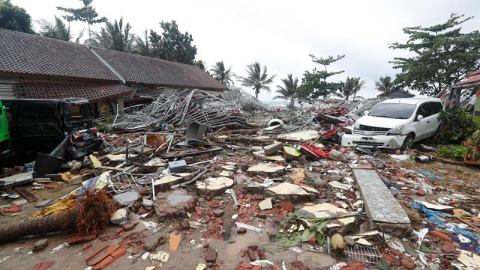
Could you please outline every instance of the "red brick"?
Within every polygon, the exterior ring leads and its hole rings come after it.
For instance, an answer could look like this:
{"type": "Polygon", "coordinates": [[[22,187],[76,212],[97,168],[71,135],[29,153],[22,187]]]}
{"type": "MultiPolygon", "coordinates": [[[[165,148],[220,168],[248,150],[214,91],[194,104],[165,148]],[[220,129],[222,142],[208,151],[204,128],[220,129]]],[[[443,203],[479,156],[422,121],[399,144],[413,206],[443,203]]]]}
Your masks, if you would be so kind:
{"type": "Polygon", "coordinates": [[[240,228],[237,230],[237,234],[242,234],[246,233],[246,228],[240,228]]]}
{"type": "Polygon", "coordinates": [[[292,262],[291,263],[292,267],[297,268],[303,267],[304,265],[302,261],[294,261],[292,262]]]}
{"type": "Polygon", "coordinates": [[[109,255],[105,258],[99,263],[94,265],[93,269],[96,270],[104,269],[116,260],[115,258],[109,255]]]}
{"type": "Polygon", "coordinates": [[[286,210],[290,212],[292,212],[294,209],[294,205],[292,203],[284,201],[283,200],[280,204],[281,207],[286,210]]]}
{"type": "Polygon", "coordinates": [[[206,262],[213,263],[217,260],[217,254],[216,250],[210,247],[209,247],[206,252],[205,258],[206,262]]]}
{"type": "Polygon", "coordinates": [[[127,250],[125,247],[121,247],[119,248],[113,252],[112,251],[111,256],[115,258],[116,259],[117,259],[122,256],[126,254],[127,250]]]}
{"type": "Polygon", "coordinates": [[[416,193],[417,193],[417,195],[421,196],[425,196],[425,190],[421,188],[419,189],[418,189],[416,193]]]}
{"type": "Polygon", "coordinates": [[[262,250],[264,249],[259,248],[258,250],[257,248],[257,253],[259,257],[260,260],[266,260],[266,256],[264,251],[262,250]]]}
{"type": "Polygon", "coordinates": [[[247,252],[247,254],[249,258],[251,261],[255,261],[256,259],[256,257],[254,251],[252,249],[248,249],[247,252]]]}

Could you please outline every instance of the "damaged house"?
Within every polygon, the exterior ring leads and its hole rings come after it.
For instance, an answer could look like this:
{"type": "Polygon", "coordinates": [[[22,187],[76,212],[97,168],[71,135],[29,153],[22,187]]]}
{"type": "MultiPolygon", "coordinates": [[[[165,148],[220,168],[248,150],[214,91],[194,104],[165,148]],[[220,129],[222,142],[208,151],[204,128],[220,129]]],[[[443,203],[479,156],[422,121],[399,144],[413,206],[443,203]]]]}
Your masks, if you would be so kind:
{"type": "Polygon", "coordinates": [[[126,53],[97,48],[90,48],[84,45],[7,30],[0,28],[0,98],[60,99],[70,97],[86,98],[93,104],[96,117],[101,117],[104,112],[111,111],[137,102],[150,102],[163,88],[194,89],[201,89],[219,96],[228,88],[214,79],[198,67],[126,53]]]}

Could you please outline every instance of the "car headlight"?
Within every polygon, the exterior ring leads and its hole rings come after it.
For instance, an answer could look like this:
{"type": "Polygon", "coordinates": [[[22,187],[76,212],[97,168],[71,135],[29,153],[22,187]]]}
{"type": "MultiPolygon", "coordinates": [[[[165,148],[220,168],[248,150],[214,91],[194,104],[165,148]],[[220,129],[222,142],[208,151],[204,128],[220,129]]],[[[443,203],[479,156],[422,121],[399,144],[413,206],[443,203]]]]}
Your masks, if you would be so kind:
{"type": "Polygon", "coordinates": [[[358,123],[357,122],[354,126],[355,131],[356,130],[359,130],[360,128],[360,124],[358,123]]]}
{"type": "Polygon", "coordinates": [[[400,125],[395,127],[387,131],[387,135],[397,135],[401,134],[402,128],[403,130],[404,125],[400,125]]]}

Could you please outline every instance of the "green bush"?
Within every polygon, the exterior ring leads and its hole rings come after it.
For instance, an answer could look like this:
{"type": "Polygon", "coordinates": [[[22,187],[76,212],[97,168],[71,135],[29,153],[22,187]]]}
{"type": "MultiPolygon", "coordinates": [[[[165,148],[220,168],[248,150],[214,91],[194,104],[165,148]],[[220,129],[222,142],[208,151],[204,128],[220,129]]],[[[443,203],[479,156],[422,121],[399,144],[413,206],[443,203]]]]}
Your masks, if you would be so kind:
{"type": "Polygon", "coordinates": [[[470,113],[463,108],[459,109],[455,109],[447,111],[440,111],[439,118],[442,124],[437,135],[435,137],[436,141],[441,144],[443,144],[451,142],[455,142],[459,143],[472,134],[476,129],[475,124],[471,121],[471,117],[470,113]]]}

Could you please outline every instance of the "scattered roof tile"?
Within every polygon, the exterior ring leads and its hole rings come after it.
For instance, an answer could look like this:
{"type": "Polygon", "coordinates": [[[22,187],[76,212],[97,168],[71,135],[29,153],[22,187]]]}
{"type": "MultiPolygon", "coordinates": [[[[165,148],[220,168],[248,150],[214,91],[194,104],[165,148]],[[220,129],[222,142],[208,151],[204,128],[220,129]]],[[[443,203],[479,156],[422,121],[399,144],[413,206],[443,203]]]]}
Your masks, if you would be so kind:
{"type": "Polygon", "coordinates": [[[85,98],[93,102],[127,95],[131,93],[130,89],[128,86],[118,83],[85,82],[75,81],[62,81],[40,80],[34,80],[26,79],[19,82],[15,87],[15,94],[17,98],[53,99],[58,99],[72,97],[85,98]]]}
{"type": "Polygon", "coordinates": [[[99,48],[92,48],[99,55],[129,83],[148,84],[160,86],[195,88],[211,90],[225,90],[228,88],[216,80],[204,71],[195,66],[177,63],[159,59],[105,49],[99,48]]]}
{"type": "Polygon", "coordinates": [[[0,29],[0,73],[25,74],[90,79],[114,81],[120,81],[94,54],[90,52],[88,47],[84,45],[48,38],[23,33],[4,29],[0,29]]]}

